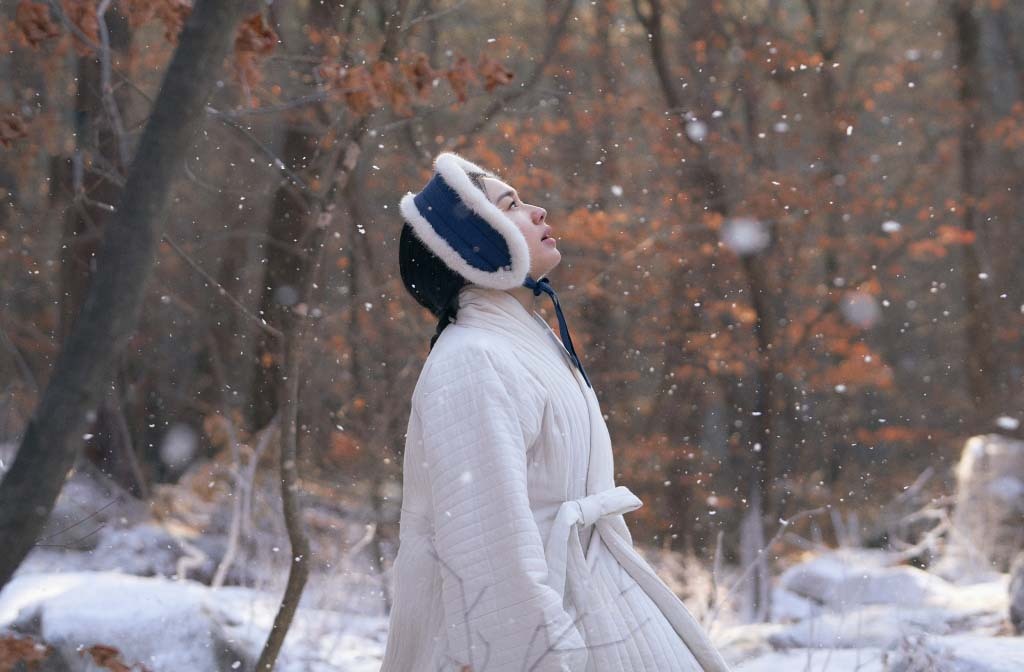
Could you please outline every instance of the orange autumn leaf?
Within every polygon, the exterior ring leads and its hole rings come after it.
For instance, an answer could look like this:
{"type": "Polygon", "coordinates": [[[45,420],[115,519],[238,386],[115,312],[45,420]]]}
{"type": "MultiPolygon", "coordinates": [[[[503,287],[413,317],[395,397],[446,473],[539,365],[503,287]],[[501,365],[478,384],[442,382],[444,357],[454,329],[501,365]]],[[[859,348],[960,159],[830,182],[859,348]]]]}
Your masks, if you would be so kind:
{"type": "Polygon", "coordinates": [[[346,69],[338,79],[345,98],[346,105],[355,113],[359,115],[367,115],[380,105],[373,85],[373,81],[370,74],[364,66],[360,65],[355,67],[346,69]]]}
{"type": "Polygon", "coordinates": [[[265,22],[262,14],[257,13],[242,22],[237,31],[234,46],[235,54],[250,54],[256,56],[266,56],[274,50],[278,42],[278,36],[269,25],[265,22]]]}
{"type": "Polygon", "coordinates": [[[378,96],[385,98],[399,116],[412,116],[411,99],[402,80],[396,77],[394,69],[390,63],[383,61],[378,61],[372,65],[372,80],[374,89],[378,96]]]}
{"type": "Polygon", "coordinates": [[[239,80],[252,86],[262,81],[262,75],[257,66],[259,59],[267,55],[273,51],[278,41],[278,37],[271,27],[264,22],[262,14],[257,13],[245,20],[237,29],[234,45],[235,70],[239,80]]]}
{"type": "Polygon", "coordinates": [[[413,55],[409,61],[403,61],[401,67],[406,78],[413,87],[417,95],[422,99],[428,98],[434,81],[437,77],[437,74],[431,66],[428,58],[425,53],[420,52],[413,55]]]}
{"type": "Polygon", "coordinates": [[[28,669],[32,670],[39,663],[45,660],[52,651],[51,647],[35,641],[30,637],[22,637],[14,634],[0,637],[0,670],[28,669]]]}
{"type": "Polygon", "coordinates": [[[16,8],[15,17],[15,25],[22,40],[31,47],[35,48],[45,40],[58,36],[60,32],[59,26],[51,20],[49,9],[47,5],[29,0],[22,0],[16,8]]]}
{"type": "Polygon", "coordinates": [[[27,135],[27,127],[23,119],[12,110],[0,113],[0,146],[6,148],[10,148],[15,141],[27,135]]]}
{"type": "Polygon", "coordinates": [[[192,8],[189,0],[163,0],[156,5],[156,15],[164,25],[165,29],[165,38],[172,44],[177,44],[177,37],[180,33],[183,27],[185,21],[190,14],[192,8]]]}
{"type": "Polygon", "coordinates": [[[331,459],[340,462],[350,461],[361,454],[361,447],[358,441],[349,434],[341,431],[334,431],[330,433],[329,447],[329,454],[331,459]]]}
{"type": "Polygon", "coordinates": [[[938,227],[938,233],[939,241],[946,245],[955,244],[969,245],[975,243],[975,232],[960,227],[948,225],[942,225],[938,227]]]}
{"type": "Polygon", "coordinates": [[[111,646],[96,644],[80,652],[83,656],[87,655],[91,657],[94,663],[113,672],[149,672],[148,668],[140,663],[133,665],[126,664],[121,658],[121,654],[119,650],[111,646]]]}
{"type": "MultiPolygon", "coordinates": [[[[80,32],[95,44],[100,43],[98,18],[96,12],[96,3],[83,0],[63,0],[62,4],[67,18],[80,32]]],[[[79,37],[75,36],[73,43],[76,53],[80,56],[86,56],[92,53],[92,47],[84,42],[79,37]]]]}
{"type": "Polygon", "coordinates": [[[512,81],[514,77],[514,73],[499,62],[486,54],[482,54],[478,69],[479,73],[483,77],[485,90],[489,92],[498,86],[505,85],[512,81]]]}
{"type": "Polygon", "coordinates": [[[925,239],[927,240],[916,241],[909,246],[908,251],[911,257],[915,259],[938,258],[946,257],[947,252],[946,247],[939,241],[932,239],[925,239]]]}
{"type": "Polygon", "coordinates": [[[468,88],[470,84],[477,81],[475,70],[469,61],[465,56],[459,55],[451,68],[446,72],[446,76],[452,89],[460,103],[465,102],[468,98],[468,88]]]}
{"type": "Polygon", "coordinates": [[[164,26],[164,39],[171,44],[176,44],[178,35],[191,11],[191,3],[187,0],[122,0],[122,7],[129,20],[129,25],[132,29],[139,28],[155,16],[164,26]]]}

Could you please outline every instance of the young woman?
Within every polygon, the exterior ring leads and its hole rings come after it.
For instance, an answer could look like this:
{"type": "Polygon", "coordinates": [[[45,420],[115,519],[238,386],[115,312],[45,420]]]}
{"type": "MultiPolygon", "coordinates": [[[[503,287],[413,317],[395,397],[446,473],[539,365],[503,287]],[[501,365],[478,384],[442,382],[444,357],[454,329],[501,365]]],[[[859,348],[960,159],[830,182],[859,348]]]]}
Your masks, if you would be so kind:
{"type": "Polygon", "coordinates": [[[415,299],[440,319],[414,393],[405,444],[400,544],[394,567],[394,600],[382,672],[522,672],[724,671],[728,668],[691,614],[634,548],[623,515],[643,505],[625,486],[614,486],[611,441],[595,393],[572,344],[561,308],[546,275],[561,262],[555,229],[547,223],[545,209],[525,203],[515,189],[486,170],[449,152],[437,156],[434,175],[419,194],[407,194],[401,202],[400,268],[404,284],[415,299]],[[557,335],[533,308],[541,291],[553,299],[561,335],[557,335]]]}

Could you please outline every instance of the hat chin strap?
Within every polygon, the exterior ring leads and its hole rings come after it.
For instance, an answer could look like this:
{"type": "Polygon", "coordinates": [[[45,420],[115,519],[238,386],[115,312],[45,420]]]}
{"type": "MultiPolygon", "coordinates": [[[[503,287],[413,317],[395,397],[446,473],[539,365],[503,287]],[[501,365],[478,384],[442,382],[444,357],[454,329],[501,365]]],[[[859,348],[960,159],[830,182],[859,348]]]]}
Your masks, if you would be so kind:
{"type": "Polygon", "coordinates": [[[543,277],[539,280],[535,280],[528,274],[522,285],[533,290],[534,296],[539,296],[541,292],[547,293],[553,301],[558,322],[562,342],[574,363],[579,370],[588,386],[592,388],[590,381],[573,346],[567,325],[556,293],[551,286],[547,277],[543,277]]]}

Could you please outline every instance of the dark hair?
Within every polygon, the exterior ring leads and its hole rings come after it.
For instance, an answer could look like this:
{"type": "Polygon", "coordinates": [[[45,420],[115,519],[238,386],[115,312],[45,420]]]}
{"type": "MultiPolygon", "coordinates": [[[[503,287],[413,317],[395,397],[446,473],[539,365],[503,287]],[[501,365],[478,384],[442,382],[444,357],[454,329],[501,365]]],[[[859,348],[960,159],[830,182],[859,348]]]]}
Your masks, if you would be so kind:
{"type": "MultiPolygon", "coordinates": [[[[458,302],[459,292],[468,282],[465,278],[451,269],[419,239],[410,225],[406,222],[402,227],[399,244],[399,264],[401,276],[406,289],[419,304],[429,310],[438,320],[436,330],[430,341],[431,351],[440,334],[448,324],[455,321],[459,307],[458,302]]],[[[475,186],[486,193],[482,178],[490,176],[483,173],[470,172],[468,174],[475,186]]]]}

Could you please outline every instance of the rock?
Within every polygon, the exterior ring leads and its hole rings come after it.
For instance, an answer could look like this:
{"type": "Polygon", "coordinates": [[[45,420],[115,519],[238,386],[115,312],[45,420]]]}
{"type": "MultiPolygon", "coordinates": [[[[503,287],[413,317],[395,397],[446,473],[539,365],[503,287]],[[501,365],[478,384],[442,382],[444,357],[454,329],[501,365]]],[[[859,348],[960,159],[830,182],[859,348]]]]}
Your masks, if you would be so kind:
{"type": "Polygon", "coordinates": [[[820,615],[824,611],[824,607],[818,602],[811,600],[783,587],[775,587],[772,592],[770,620],[775,623],[791,623],[820,615]]]}
{"type": "Polygon", "coordinates": [[[734,667],[734,672],[786,672],[790,671],[809,672],[882,672],[886,669],[883,665],[882,654],[878,649],[854,649],[825,651],[812,649],[794,649],[784,652],[774,652],[742,663],[734,667]]]}
{"type": "Polygon", "coordinates": [[[1008,592],[1009,604],[1009,619],[1015,631],[1019,635],[1024,634],[1024,551],[1018,555],[1011,568],[1010,575],[1010,583],[1008,592]]]}
{"type": "Polygon", "coordinates": [[[150,516],[146,504],[134,498],[98,471],[93,465],[81,460],[63,486],[39,541],[38,547],[68,550],[93,550],[99,541],[96,532],[106,527],[123,527],[135,524],[150,516]]]}
{"type": "Polygon", "coordinates": [[[200,584],[134,577],[115,573],[93,573],[81,572],[61,575],[23,575],[15,578],[0,594],[0,625],[7,619],[13,629],[30,634],[56,650],[67,669],[73,672],[91,672],[98,669],[87,652],[93,647],[113,647],[122,662],[130,666],[139,662],[153,672],[188,670],[195,672],[230,670],[237,661],[239,669],[251,669],[253,661],[229,643],[214,612],[206,604],[206,588],[200,584]]]}
{"type": "Polygon", "coordinates": [[[997,434],[970,437],[966,443],[956,471],[957,487],[957,502],[954,509],[947,552],[940,565],[941,571],[948,575],[971,572],[978,569],[994,569],[1000,572],[1006,572],[1017,553],[1024,549],[1024,442],[997,434]]]}
{"type": "Polygon", "coordinates": [[[770,636],[785,629],[784,625],[769,623],[754,623],[740,625],[727,628],[715,634],[713,642],[727,662],[733,664],[770,653],[774,649],[769,641],[770,636]]]}
{"type": "Polygon", "coordinates": [[[940,608],[926,608],[896,609],[889,605],[872,605],[844,613],[829,613],[823,616],[802,621],[770,636],[769,641],[777,649],[804,648],[838,649],[849,648],[889,648],[897,644],[901,637],[919,634],[947,634],[953,632],[954,626],[959,624],[960,614],[940,608]]]}
{"type": "Polygon", "coordinates": [[[929,636],[916,638],[903,642],[894,650],[886,654],[887,672],[1020,672],[1024,667],[1024,639],[1015,637],[991,637],[966,634],[967,635],[929,636]]]}
{"type": "Polygon", "coordinates": [[[36,548],[28,557],[18,573],[44,573],[64,571],[118,571],[138,576],[157,576],[174,577],[177,561],[184,553],[177,539],[161,526],[154,523],[146,523],[124,528],[113,526],[103,527],[94,536],[93,546],[89,551],[59,550],[47,548],[36,548]]]}
{"type": "Polygon", "coordinates": [[[886,566],[892,557],[882,552],[873,553],[840,550],[792,567],[785,571],[780,578],[781,586],[795,594],[835,608],[843,608],[873,604],[896,604],[912,607],[945,605],[952,601],[955,587],[942,579],[922,570],[908,566],[886,566]]]}
{"type": "MultiPolygon", "coordinates": [[[[252,670],[274,622],[280,595],[243,587],[212,588],[192,581],[137,577],[111,572],[70,572],[17,575],[0,593],[0,628],[28,635],[57,650],[62,672],[100,672],[80,653],[95,645],[114,648],[125,665],[143,664],[152,672],[223,672],[252,670]]],[[[317,583],[324,577],[312,578],[274,669],[280,672],[376,672],[380,667],[388,626],[387,616],[368,617],[347,611],[308,608],[309,603],[326,594],[333,594],[334,584],[317,583]]]]}

